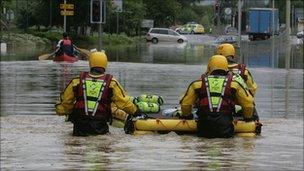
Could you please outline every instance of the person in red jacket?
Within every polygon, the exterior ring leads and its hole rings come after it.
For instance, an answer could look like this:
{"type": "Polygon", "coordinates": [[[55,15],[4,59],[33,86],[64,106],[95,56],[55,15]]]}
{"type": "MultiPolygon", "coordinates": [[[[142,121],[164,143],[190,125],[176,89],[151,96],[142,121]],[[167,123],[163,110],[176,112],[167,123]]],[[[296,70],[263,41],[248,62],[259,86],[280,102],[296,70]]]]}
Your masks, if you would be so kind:
{"type": "Polygon", "coordinates": [[[61,40],[58,43],[56,47],[57,47],[57,49],[55,53],[55,56],[59,56],[63,54],[64,53],[69,56],[75,56],[74,53],[74,47],[73,43],[70,39],[67,33],[65,31],[62,36],[63,36],[61,40]]]}

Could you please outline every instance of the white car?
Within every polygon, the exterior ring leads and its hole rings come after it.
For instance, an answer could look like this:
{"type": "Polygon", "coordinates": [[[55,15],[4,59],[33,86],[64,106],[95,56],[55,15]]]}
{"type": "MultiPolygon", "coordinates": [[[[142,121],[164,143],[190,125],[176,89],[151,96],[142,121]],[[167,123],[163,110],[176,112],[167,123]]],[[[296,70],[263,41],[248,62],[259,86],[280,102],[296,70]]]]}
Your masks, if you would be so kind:
{"type": "Polygon", "coordinates": [[[182,43],[186,41],[187,41],[187,39],[186,37],[181,35],[175,31],[171,29],[165,28],[151,28],[148,32],[146,36],[146,40],[149,41],[151,41],[153,43],[157,43],[161,41],[166,42],[175,42],[182,43]]]}
{"type": "Polygon", "coordinates": [[[304,38],[304,30],[297,33],[297,38],[300,38],[298,39],[303,38],[304,38]]]}

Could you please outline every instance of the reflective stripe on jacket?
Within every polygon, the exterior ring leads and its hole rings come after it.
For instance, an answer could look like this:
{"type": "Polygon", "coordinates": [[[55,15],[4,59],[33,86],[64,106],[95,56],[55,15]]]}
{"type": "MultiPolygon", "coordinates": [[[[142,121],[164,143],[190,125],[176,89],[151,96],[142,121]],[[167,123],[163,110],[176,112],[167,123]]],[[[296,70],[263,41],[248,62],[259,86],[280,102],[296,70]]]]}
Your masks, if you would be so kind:
{"type": "MultiPolygon", "coordinates": [[[[244,88],[240,82],[240,80],[237,80],[233,78],[231,82],[230,88],[232,92],[232,96],[236,97],[235,98],[235,103],[238,105],[242,106],[242,107],[244,111],[244,117],[250,118],[252,115],[254,107],[254,100],[252,96],[246,88],[244,88]]],[[[201,79],[199,80],[193,81],[188,87],[186,91],[181,97],[179,102],[181,107],[182,113],[182,115],[188,116],[187,115],[191,114],[192,107],[194,106],[199,98],[199,94],[201,91],[202,84],[202,80],[201,79]]]]}
{"type": "MultiPolygon", "coordinates": [[[[137,108],[130,99],[131,99],[129,95],[127,93],[121,86],[116,79],[112,78],[110,82],[109,89],[110,98],[111,102],[115,104],[118,108],[125,111],[126,113],[133,114],[136,112],[137,108]]],[[[75,78],[70,81],[70,82],[60,96],[59,102],[57,102],[55,106],[57,115],[67,115],[71,114],[74,109],[74,105],[76,101],[76,96],[74,92],[74,89],[80,84],[80,80],[79,78],[75,78]]],[[[90,77],[97,78],[101,77],[104,74],[100,75],[95,75],[89,74],[90,77]]]]}
{"type": "Polygon", "coordinates": [[[201,91],[198,95],[199,101],[199,107],[200,111],[204,114],[219,113],[226,114],[230,114],[234,111],[235,99],[231,87],[231,82],[233,78],[232,74],[228,74],[227,76],[217,76],[211,75],[207,76],[203,74],[201,78],[202,82],[201,87],[201,91]]]}
{"type": "Polygon", "coordinates": [[[91,118],[97,118],[102,119],[109,120],[111,116],[111,102],[109,88],[110,82],[113,76],[109,74],[102,75],[99,77],[90,77],[88,73],[86,72],[81,72],[80,77],[80,83],[75,87],[74,88],[74,93],[76,97],[76,101],[73,114],[77,115],[78,116],[83,116],[91,118]]]}

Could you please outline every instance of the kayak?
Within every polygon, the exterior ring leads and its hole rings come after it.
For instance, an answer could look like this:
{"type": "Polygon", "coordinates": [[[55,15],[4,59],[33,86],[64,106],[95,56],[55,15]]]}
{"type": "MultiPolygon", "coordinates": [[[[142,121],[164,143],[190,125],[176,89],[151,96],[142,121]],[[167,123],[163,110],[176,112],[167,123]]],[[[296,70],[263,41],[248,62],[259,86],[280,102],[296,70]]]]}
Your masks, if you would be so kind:
{"type": "MultiPolygon", "coordinates": [[[[158,117],[156,117],[161,115],[159,115],[158,115],[154,118],[149,118],[151,117],[146,118],[142,117],[134,117],[133,122],[135,130],[134,134],[142,134],[148,132],[168,132],[172,131],[177,132],[192,133],[196,133],[197,125],[197,123],[195,119],[186,120],[184,119],[174,118],[158,117]]],[[[242,136],[245,137],[253,137],[259,134],[261,124],[254,121],[250,122],[246,122],[241,120],[234,120],[233,123],[236,135],[242,136]]],[[[113,118],[117,120],[114,122],[124,122],[125,119],[127,115],[124,111],[116,108],[112,108],[112,110],[113,118]]]]}
{"type": "Polygon", "coordinates": [[[78,61],[78,58],[75,56],[70,56],[64,53],[63,54],[59,56],[55,56],[53,60],[53,61],[58,62],[68,62],[72,63],[78,61]]]}

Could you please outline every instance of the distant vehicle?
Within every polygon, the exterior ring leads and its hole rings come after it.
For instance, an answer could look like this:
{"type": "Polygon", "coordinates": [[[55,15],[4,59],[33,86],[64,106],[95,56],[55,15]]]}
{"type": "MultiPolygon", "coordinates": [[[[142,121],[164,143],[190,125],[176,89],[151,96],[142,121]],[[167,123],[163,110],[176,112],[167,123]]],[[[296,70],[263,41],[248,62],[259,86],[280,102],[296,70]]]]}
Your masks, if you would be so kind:
{"type": "Polygon", "coordinates": [[[218,37],[215,41],[215,44],[229,43],[232,44],[237,45],[237,36],[229,35],[226,35],[218,37]]]}
{"type": "Polygon", "coordinates": [[[200,24],[189,23],[191,24],[186,24],[180,27],[175,30],[176,31],[181,34],[201,34],[205,33],[204,27],[200,24]]]}
{"type": "Polygon", "coordinates": [[[296,36],[297,36],[297,48],[300,49],[303,44],[304,40],[304,30],[303,30],[299,32],[298,32],[296,36]]]}
{"type": "Polygon", "coordinates": [[[279,34],[279,20],[278,11],[277,9],[267,8],[250,8],[249,11],[249,23],[248,30],[249,40],[253,41],[254,40],[260,39],[264,40],[270,38],[273,33],[275,34],[279,34]]]}
{"type": "Polygon", "coordinates": [[[229,35],[237,35],[238,34],[238,30],[234,27],[230,25],[227,25],[224,30],[224,34],[229,35]]]}
{"type": "Polygon", "coordinates": [[[166,42],[175,42],[182,43],[188,40],[187,39],[185,36],[183,36],[171,29],[165,28],[151,28],[148,32],[146,36],[146,40],[149,41],[151,41],[153,43],[157,43],[161,41],[166,42]]]}
{"type": "Polygon", "coordinates": [[[304,30],[301,31],[297,33],[297,38],[300,39],[302,39],[300,38],[304,39],[304,30]]]}

